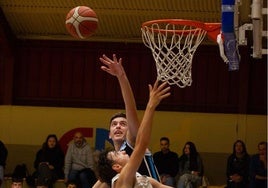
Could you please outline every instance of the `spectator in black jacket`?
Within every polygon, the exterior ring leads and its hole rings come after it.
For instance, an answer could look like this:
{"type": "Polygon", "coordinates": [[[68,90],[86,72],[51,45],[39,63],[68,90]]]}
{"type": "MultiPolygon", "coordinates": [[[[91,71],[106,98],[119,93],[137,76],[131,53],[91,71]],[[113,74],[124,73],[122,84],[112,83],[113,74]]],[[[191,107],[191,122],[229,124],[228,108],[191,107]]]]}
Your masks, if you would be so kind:
{"type": "Polygon", "coordinates": [[[233,145],[233,153],[228,157],[227,164],[227,169],[226,173],[227,177],[227,187],[230,188],[247,188],[249,185],[249,171],[250,157],[248,153],[247,154],[246,146],[244,142],[240,140],[237,140],[233,145]]]}
{"type": "Polygon", "coordinates": [[[3,182],[0,185],[3,188],[4,174],[4,170],[6,163],[8,152],[8,151],[3,142],[1,140],[0,142],[0,182],[3,182]]]}
{"type": "Polygon", "coordinates": [[[268,179],[267,170],[267,141],[263,141],[258,144],[258,153],[253,155],[251,158],[250,165],[250,173],[249,171],[250,179],[250,188],[267,188],[267,177],[268,179]]]}
{"type": "Polygon", "coordinates": [[[163,138],[160,138],[160,145],[161,151],[156,152],[153,156],[154,162],[157,168],[160,175],[161,181],[163,184],[168,185],[174,187],[175,185],[175,176],[177,175],[179,167],[179,161],[178,154],[174,152],[169,150],[170,143],[169,138],[165,137],[161,137],[163,138]]]}
{"type": "Polygon", "coordinates": [[[45,186],[52,187],[53,183],[58,179],[63,179],[64,177],[63,169],[64,165],[64,154],[58,142],[57,136],[53,134],[49,134],[51,135],[48,135],[46,140],[43,145],[41,149],[37,152],[36,157],[34,162],[34,166],[36,170],[37,184],[40,185],[45,186]]]}

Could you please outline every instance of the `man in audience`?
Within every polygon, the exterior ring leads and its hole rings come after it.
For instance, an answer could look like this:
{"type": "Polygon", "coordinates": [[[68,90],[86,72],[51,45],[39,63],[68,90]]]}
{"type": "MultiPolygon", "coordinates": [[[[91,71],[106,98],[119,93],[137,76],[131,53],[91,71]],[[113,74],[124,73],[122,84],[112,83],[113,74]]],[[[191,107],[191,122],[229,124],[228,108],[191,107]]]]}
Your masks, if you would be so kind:
{"type": "Polygon", "coordinates": [[[258,154],[253,155],[250,162],[250,188],[267,188],[267,142],[263,141],[258,144],[258,154]]]}
{"type": "Polygon", "coordinates": [[[153,156],[154,161],[159,173],[161,178],[161,182],[166,185],[173,186],[174,188],[175,184],[175,177],[178,171],[179,165],[179,163],[178,154],[174,152],[169,150],[170,143],[169,138],[165,137],[161,137],[163,138],[160,138],[160,147],[161,151],[155,153],[153,156]]]}
{"type": "Polygon", "coordinates": [[[65,169],[64,167],[65,181],[67,182],[71,181],[72,182],[76,182],[79,188],[86,188],[93,187],[93,186],[97,180],[95,174],[93,170],[94,166],[93,157],[93,153],[90,146],[85,139],[82,133],[77,131],[74,135],[73,143],[70,143],[65,157],[65,169]]]}

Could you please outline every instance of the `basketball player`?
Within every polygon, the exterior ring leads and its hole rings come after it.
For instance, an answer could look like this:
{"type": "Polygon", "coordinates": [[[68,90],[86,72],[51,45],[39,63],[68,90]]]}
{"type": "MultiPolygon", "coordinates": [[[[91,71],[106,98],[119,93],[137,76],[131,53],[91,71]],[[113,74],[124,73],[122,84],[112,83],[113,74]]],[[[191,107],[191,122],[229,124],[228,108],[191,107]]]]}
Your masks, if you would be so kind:
{"type": "Polygon", "coordinates": [[[146,150],[149,144],[151,135],[153,118],[155,110],[161,100],[169,96],[170,87],[167,87],[167,83],[158,84],[158,81],[156,81],[153,86],[149,85],[150,96],[146,108],[141,124],[138,131],[134,150],[130,157],[125,151],[105,151],[100,154],[99,159],[97,166],[97,171],[101,180],[106,183],[111,185],[112,188],[134,188],[138,187],[151,188],[168,188],[169,186],[164,185],[154,179],[150,177],[140,175],[137,171],[143,159],[146,150]]]}
{"type": "MultiPolygon", "coordinates": [[[[104,55],[99,59],[104,65],[100,67],[104,71],[114,76],[116,76],[119,82],[121,90],[125,105],[126,115],[122,113],[116,114],[111,118],[110,123],[110,130],[109,137],[113,140],[115,151],[125,150],[130,156],[134,146],[139,125],[139,122],[137,112],[136,105],[132,90],[128,79],[122,65],[122,58],[117,59],[116,55],[114,53],[112,59],[111,59],[104,55]]],[[[151,172],[155,169],[153,168],[149,168],[149,165],[146,159],[150,159],[151,153],[148,151],[140,167],[139,172],[145,175],[152,176],[153,173],[156,176],[156,180],[159,176],[155,167],[156,173],[151,172]]],[[[107,184],[97,181],[93,188],[110,188],[107,184]]]]}

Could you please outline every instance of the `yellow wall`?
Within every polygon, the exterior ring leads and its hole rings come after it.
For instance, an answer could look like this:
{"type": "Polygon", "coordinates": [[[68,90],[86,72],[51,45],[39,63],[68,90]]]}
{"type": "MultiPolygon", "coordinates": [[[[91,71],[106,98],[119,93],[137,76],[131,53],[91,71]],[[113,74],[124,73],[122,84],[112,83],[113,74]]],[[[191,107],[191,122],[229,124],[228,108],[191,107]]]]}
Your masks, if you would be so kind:
{"type": "MultiPolygon", "coordinates": [[[[171,112],[163,112],[157,111],[155,115],[154,122],[153,134],[151,142],[151,148],[153,152],[159,150],[159,138],[162,136],[168,136],[171,141],[171,149],[175,151],[180,155],[184,144],[188,140],[192,141],[196,144],[198,151],[202,152],[223,153],[231,153],[233,142],[237,139],[241,139],[245,141],[249,153],[256,153],[258,141],[267,140],[267,116],[255,115],[219,114],[193,113],[171,112]]],[[[99,109],[72,108],[37,107],[22,106],[0,106],[0,139],[6,144],[37,145],[41,145],[44,141],[47,135],[54,132],[60,138],[63,134],[72,129],[78,127],[107,128],[110,116],[121,110],[99,109]]],[[[89,140],[91,145],[95,145],[94,138],[89,140]]],[[[139,111],[139,116],[142,117],[143,111],[139,111]]]]}

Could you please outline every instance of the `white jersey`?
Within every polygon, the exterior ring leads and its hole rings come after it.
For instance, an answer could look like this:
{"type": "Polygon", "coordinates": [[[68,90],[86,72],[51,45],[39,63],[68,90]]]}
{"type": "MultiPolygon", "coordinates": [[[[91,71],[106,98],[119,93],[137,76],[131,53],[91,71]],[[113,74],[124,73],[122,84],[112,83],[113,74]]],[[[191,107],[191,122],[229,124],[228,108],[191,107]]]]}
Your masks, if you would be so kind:
{"type": "MultiPolygon", "coordinates": [[[[136,174],[136,180],[135,184],[133,188],[152,188],[152,186],[147,176],[142,176],[141,174],[137,173],[136,174]]],[[[114,182],[116,182],[120,175],[121,174],[118,174],[114,177],[113,178],[111,184],[111,188],[114,188],[114,182]]]]}

